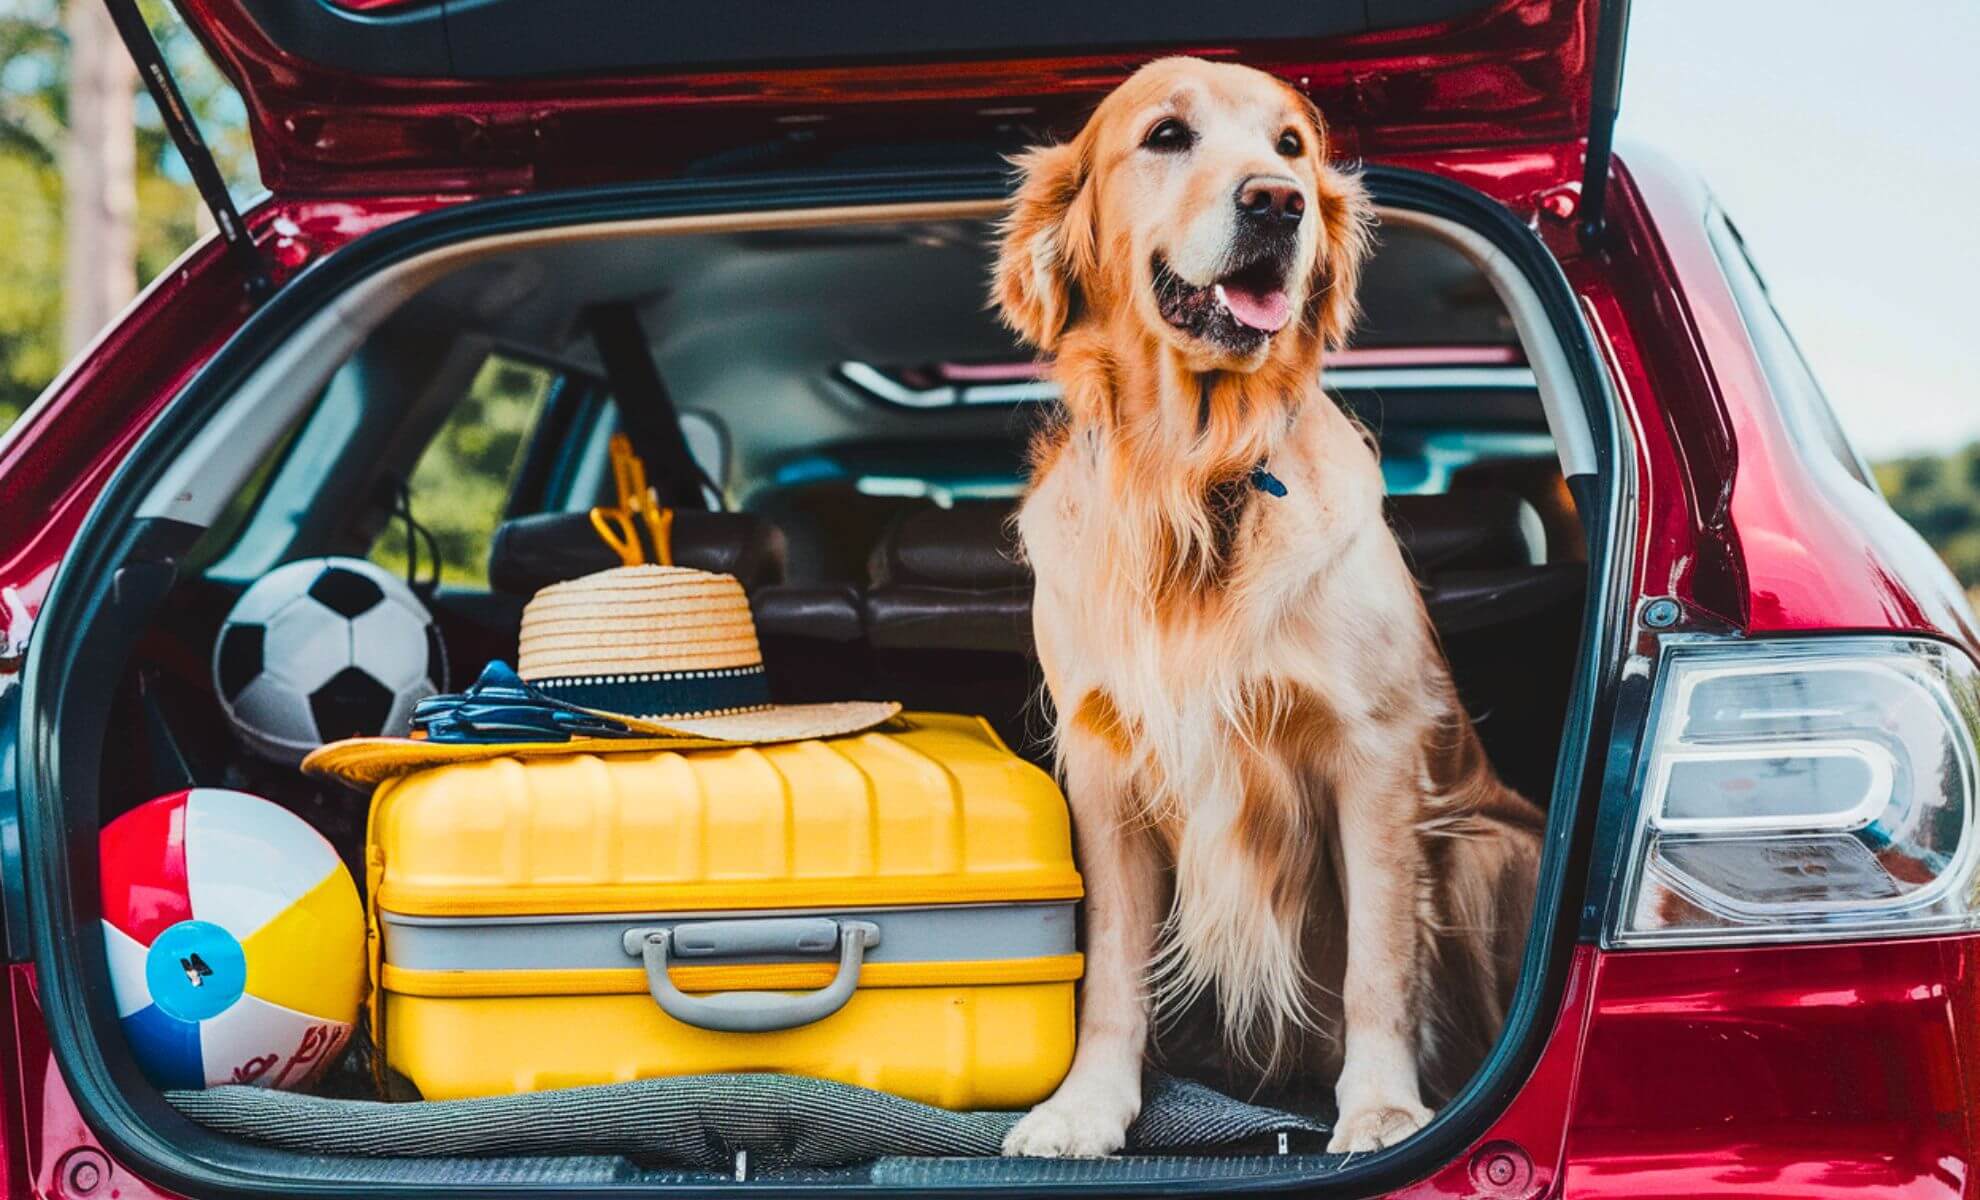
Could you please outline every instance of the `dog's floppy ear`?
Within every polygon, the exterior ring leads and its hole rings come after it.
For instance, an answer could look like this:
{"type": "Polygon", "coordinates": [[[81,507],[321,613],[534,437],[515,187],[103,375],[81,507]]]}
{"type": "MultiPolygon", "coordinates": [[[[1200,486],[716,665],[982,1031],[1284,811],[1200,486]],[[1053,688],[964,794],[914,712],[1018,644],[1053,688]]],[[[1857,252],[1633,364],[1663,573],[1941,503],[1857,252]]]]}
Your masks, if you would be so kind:
{"type": "Polygon", "coordinates": [[[1318,198],[1324,243],[1318,255],[1309,293],[1308,315],[1328,348],[1341,347],[1358,314],[1359,280],[1362,266],[1373,246],[1373,207],[1358,174],[1322,164],[1319,175],[1318,198]]]}
{"type": "Polygon", "coordinates": [[[1013,158],[1021,179],[1000,229],[1001,245],[993,277],[993,301],[1006,325],[1041,350],[1051,352],[1070,320],[1084,281],[1090,279],[1095,260],[1093,207],[1080,143],[1036,147],[1013,158]]]}

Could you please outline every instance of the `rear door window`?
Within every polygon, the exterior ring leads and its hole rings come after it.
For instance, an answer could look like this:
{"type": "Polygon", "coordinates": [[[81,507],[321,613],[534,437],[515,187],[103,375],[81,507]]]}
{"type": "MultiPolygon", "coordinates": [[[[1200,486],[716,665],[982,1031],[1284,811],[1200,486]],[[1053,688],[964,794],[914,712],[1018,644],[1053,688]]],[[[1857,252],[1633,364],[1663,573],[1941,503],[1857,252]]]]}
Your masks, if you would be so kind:
{"type": "Polygon", "coordinates": [[[422,579],[436,577],[444,587],[487,589],[487,554],[495,529],[514,508],[512,493],[528,457],[533,432],[564,377],[552,368],[498,352],[488,354],[467,390],[424,449],[405,482],[400,501],[400,514],[379,533],[368,551],[370,560],[395,572],[422,579]]]}

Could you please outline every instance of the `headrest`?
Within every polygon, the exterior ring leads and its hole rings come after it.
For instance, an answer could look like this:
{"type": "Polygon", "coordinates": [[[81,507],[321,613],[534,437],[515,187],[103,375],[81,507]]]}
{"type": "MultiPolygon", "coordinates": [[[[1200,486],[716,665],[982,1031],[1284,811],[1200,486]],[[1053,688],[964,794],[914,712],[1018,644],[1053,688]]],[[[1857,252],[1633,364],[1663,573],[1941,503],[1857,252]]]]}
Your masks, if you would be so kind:
{"type": "Polygon", "coordinates": [[[869,567],[872,584],[915,584],[976,590],[1027,586],[1032,576],[1021,558],[1011,518],[1013,506],[1007,501],[964,501],[949,509],[921,509],[897,521],[877,546],[869,567]]]}
{"type": "MultiPolygon", "coordinates": [[[[1027,586],[1032,575],[1019,554],[1008,501],[972,501],[949,508],[917,511],[896,523],[876,547],[871,562],[872,584],[910,584],[976,590],[1027,586]]],[[[1533,565],[1545,561],[1545,533],[1537,510],[1517,494],[1494,489],[1477,489],[1442,495],[1401,495],[1387,499],[1388,515],[1412,568],[1421,576],[1437,571],[1533,565]]]]}
{"type": "Polygon", "coordinates": [[[1514,493],[1486,488],[1435,495],[1400,495],[1387,498],[1389,518],[1412,569],[1421,578],[1440,571],[1536,565],[1545,561],[1546,534],[1536,508],[1514,493]]]}
{"type": "MultiPolygon", "coordinates": [[[[489,553],[489,580],[494,590],[529,597],[543,587],[621,565],[620,557],[598,537],[586,512],[537,514],[506,521],[496,529],[489,553]]],[[[785,551],[782,531],[754,514],[675,510],[671,530],[671,552],[676,565],[736,577],[747,590],[783,580],[785,551]]]]}
{"type": "Polygon", "coordinates": [[[1547,562],[1576,561],[1586,558],[1586,544],[1581,520],[1558,461],[1551,456],[1481,459],[1456,469],[1450,478],[1453,490],[1493,489],[1515,493],[1534,505],[1546,534],[1547,562]]]}

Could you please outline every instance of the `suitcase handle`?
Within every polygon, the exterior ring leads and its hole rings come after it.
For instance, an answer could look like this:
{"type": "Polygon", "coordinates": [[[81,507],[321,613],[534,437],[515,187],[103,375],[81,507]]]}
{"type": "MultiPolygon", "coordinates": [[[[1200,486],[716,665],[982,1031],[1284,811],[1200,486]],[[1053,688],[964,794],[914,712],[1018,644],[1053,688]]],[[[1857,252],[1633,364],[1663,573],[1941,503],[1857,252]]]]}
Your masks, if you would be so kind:
{"type": "Polygon", "coordinates": [[[651,995],[662,1010],[685,1024],[720,1032],[766,1032],[805,1026],[830,1016],[846,1004],[855,991],[866,950],[880,943],[880,928],[871,922],[820,918],[772,918],[768,919],[680,923],[670,928],[638,928],[627,931],[621,941],[627,953],[642,958],[651,995]],[[778,992],[731,992],[708,996],[690,996],[676,987],[667,971],[673,956],[698,958],[828,952],[837,944],[839,968],[827,987],[796,995],[778,992]]]}

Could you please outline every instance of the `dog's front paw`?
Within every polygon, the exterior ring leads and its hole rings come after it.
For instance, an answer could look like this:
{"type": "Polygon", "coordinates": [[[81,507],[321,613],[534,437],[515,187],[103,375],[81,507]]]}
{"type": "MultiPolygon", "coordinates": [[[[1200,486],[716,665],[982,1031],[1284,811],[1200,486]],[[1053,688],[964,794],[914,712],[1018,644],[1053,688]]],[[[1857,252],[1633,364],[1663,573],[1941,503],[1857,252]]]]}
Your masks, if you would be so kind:
{"type": "Polygon", "coordinates": [[[1062,1090],[1026,1114],[1008,1133],[1001,1146],[1005,1156],[1048,1157],[1104,1157],[1123,1149],[1127,1130],[1139,1111],[1139,1097],[1111,1095],[1098,1089],[1062,1090]]]}
{"type": "Polygon", "coordinates": [[[1432,1112],[1420,1104],[1404,1102],[1370,1104],[1342,1113],[1327,1148],[1329,1153],[1353,1153],[1373,1151],[1394,1145],[1413,1134],[1431,1120],[1432,1112]]]}

